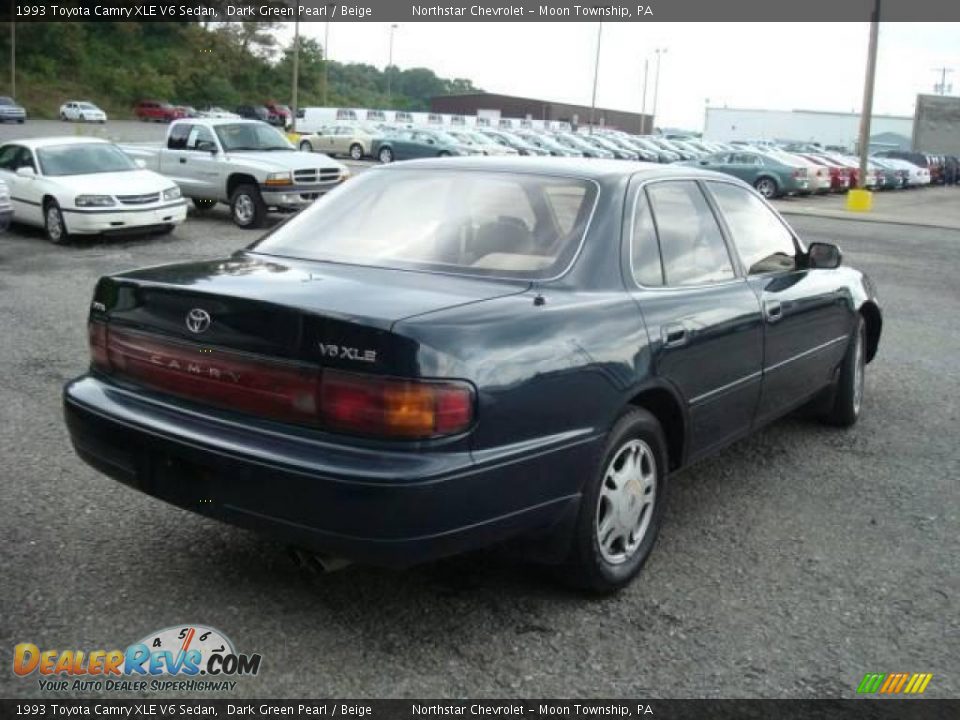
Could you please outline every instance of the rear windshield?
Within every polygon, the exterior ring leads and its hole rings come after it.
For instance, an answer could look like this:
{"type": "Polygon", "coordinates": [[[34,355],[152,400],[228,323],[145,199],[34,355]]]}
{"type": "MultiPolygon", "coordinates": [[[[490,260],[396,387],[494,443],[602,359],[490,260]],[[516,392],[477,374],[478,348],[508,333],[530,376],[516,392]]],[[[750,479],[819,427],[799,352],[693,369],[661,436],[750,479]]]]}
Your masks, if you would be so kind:
{"type": "Polygon", "coordinates": [[[368,171],[318,200],[315,204],[259,242],[251,249],[264,254],[370,266],[532,279],[550,277],[563,273],[577,252],[596,198],[596,186],[586,180],[523,174],[446,170],[393,169],[368,171]]]}
{"type": "Polygon", "coordinates": [[[37,150],[37,155],[43,174],[47,176],[63,176],[128,171],[137,169],[132,159],[116,146],[106,143],[66,145],[47,147],[37,150]]]}

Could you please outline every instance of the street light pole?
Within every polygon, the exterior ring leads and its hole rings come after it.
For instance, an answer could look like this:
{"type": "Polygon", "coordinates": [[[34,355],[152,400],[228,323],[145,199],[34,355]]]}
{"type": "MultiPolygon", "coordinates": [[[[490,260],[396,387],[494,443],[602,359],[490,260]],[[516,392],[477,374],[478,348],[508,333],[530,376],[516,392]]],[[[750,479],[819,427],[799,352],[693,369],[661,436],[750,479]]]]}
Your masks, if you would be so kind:
{"type": "Polygon", "coordinates": [[[644,132],[646,129],[646,112],[647,90],[649,58],[645,58],[644,63],[644,71],[642,105],[642,111],[641,113],[644,132]]]}
{"type": "Polygon", "coordinates": [[[872,14],[871,21],[863,102],[860,122],[859,149],[859,185],[861,189],[865,188],[867,175],[872,111],[876,70],[881,0],[875,0],[875,6],[872,14]]]}
{"type": "Polygon", "coordinates": [[[392,106],[392,74],[391,70],[393,63],[393,59],[394,33],[398,26],[397,24],[391,24],[390,28],[389,41],[388,63],[386,68],[387,92],[388,106],[392,106]]]}
{"type": "Polygon", "coordinates": [[[10,80],[11,86],[11,96],[15,98],[16,96],[16,22],[11,21],[11,76],[10,80]]]}
{"type": "Polygon", "coordinates": [[[653,124],[656,125],[656,120],[658,100],[659,79],[660,75],[661,56],[667,52],[667,48],[655,48],[656,58],[655,81],[654,85],[653,104],[652,110],[653,124]]]}
{"type": "Polygon", "coordinates": [[[293,48],[293,70],[292,85],[291,132],[296,133],[297,124],[298,102],[298,83],[299,49],[299,18],[295,22],[295,28],[293,48]]]}
{"type": "Polygon", "coordinates": [[[328,20],[325,24],[325,29],[323,50],[324,68],[323,99],[323,106],[328,107],[328,94],[329,74],[328,70],[329,66],[329,34],[330,24],[328,20]]]}
{"type": "Polygon", "coordinates": [[[596,99],[598,82],[599,63],[602,31],[602,22],[598,22],[598,27],[597,42],[595,62],[595,68],[593,84],[590,123],[590,132],[592,135],[595,122],[596,99]]]}

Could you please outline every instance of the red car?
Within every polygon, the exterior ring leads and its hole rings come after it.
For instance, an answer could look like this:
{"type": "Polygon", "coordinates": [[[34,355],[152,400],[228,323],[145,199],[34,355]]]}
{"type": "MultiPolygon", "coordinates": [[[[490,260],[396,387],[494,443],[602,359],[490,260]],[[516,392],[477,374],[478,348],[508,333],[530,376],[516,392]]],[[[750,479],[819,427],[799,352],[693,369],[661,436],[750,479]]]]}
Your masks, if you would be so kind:
{"type": "Polygon", "coordinates": [[[846,192],[851,186],[852,169],[848,168],[825,157],[811,154],[801,154],[801,156],[819,165],[826,167],[830,175],[831,187],[831,192],[846,192]]]}
{"type": "Polygon", "coordinates": [[[168,103],[149,100],[144,100],[137,103],[134,109],[134,113],[137,118],[144,121],[169,122],[177,119],[181,119],[187,116],[185,110],[174,106],[168,103]]]}
{"type": "Polygon", "coordinates": [[[268,122],[273,125],[284,128],[290,125],[292,121],[291,117],[292,113],[288,106],[271,102],[264,103],[269,113],[268,122]]]}

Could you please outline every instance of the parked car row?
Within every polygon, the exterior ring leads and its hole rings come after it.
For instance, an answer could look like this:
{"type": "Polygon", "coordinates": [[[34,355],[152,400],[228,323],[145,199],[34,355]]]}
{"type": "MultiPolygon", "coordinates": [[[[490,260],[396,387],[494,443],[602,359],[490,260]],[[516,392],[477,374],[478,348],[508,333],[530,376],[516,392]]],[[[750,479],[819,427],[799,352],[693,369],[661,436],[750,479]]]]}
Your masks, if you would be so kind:
{"type": "Polygon", "coordinates": [[[161,144],[118,145],[95,137],[59,137],[17,140],[0,145],[0,178],[10,190],[7,198],[0,193],[0,224],[11,219],[43,228],[49,241],[59,243],[73,235],[142,231],[168,233],[186,219],[187,198],[202,212],[222,203],[229,205],[234,222],[242,228],[262,228],[269,211],[296,212],[349,177],[349,169],[326,156],[301,152],[276,128],[261,121],[224,118],[175,119],[169,126],[166,141],[161,144]]]}
{"type": "Polygon", "coordinates": [[[169,122],[179,119],[191,118],[214,119],[247,119],[260,120],[281,128],[287,128],[291,123],[292,113],[289,107],[271,101],[262,105],[241,105],[230,111],[218,106],[205,106],[199,109],[189,105],[174,105],[168,102],[152,100],[142,100],[134,106],[134,114],[138,119],[146,121],[169,122]]]}

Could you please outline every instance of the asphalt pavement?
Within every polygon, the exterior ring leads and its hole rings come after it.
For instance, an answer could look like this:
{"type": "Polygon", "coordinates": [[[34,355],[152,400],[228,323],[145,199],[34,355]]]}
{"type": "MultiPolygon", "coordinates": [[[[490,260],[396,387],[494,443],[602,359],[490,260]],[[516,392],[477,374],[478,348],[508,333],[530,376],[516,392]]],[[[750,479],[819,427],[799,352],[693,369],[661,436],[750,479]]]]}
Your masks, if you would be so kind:
{"type": "MultiPolygon", "coordinates": [[[[295,563],[280,543],[169,506],[111,481],[76,459],[61,417],[60,388],[87,366],[85,319],[94,282],[102,274],[142,266],[223,255],[255,239],[231,224],[223,208],[161,237],[81,241],[65,247],[50,246],[39,231],[18,227],[0,237],[0,648],[10,661],[14,644],[31,641],[42,648],[120,649],[157,629],[194,621],[219,628],[243,651],[263,654],[260,675],[241,680],[231,697],[810,697],[852,697],[865,672],[931,672],[927,697],[960,696],[960,578],[958,402],[960,395],[960,231],[798,217],[790,219],[806,239],[838,242],[848,262],[872,274],[884,305],[885,325],[878,358],[868,367],[863,420],[845,431],[790,417],[671,479],[668,509],[659,543],[638,581],[615,597],[597,599],[568,591],[543,571],[491,550],[401,572],[354,566],[330,575],[317,575],[295,563]]],[[[15,676],[0,670],[0,697],[40,696],[36,677],[15,676]]]]}

